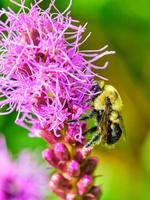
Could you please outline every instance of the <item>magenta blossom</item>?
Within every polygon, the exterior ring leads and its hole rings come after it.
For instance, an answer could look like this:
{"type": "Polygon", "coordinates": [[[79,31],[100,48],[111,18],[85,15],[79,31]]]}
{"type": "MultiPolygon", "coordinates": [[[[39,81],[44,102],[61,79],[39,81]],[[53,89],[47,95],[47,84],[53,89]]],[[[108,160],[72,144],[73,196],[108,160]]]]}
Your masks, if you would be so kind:
{"type": "Polygon", "coordinates": [[[14,0],[10,0],[20,8],[18,14],[9,8],[8,11],[4,9],[0,10],[0,15],[6,19],[4,22],[0,21],[0,108],[4,108],[0,115],[12,113],[15,109],[18,113],[16,119],[16,123],[28,129],[32,135],[39,136],[45,139],[48,143],[48,148],[43,153],[43,157],[50,165],[56,169],[55,173],[52,175],[49,183],[49,187],[61,200],[74,200],[78,199],[89,200],[98,200],[101,195],[101,189],[99,185],[95,185],[94,180],[94,175],[98,160],[94,157],[90,157],[90,153],[93,147],[86,148],[87,139],[86,134],[88,131],[89,125],[88,120],[84,122],[78,119],[88,111],[91,112],[92,106],[89,101],[93,96],[95,92],[91,90],[95,84],[95,77],[103,79],[103,77],[94,73],[92,69],[105,69],[109,63],[107,62],[101,67],[95,65],[95,61],[106,55],[115,53],[112,51],[105,51],[107,46],[97,50],[80,50],[80,47],[90,35],[89,33],[84,39],[83,34],[86,29],[86,25],[80,25],[78,21],[71,18],[69,10],[72,2],[71,0],[66,10],[61,13],[55,6],[55,0],[51,0],[47,10],[42,10],[39,5],[44,0],[35,1],[34,5],[31,4],[31,8],[26,7],[23,0],[19,3],[14,0]],[[68,123],[71,119],[73,123],[68,123]]]}
{"type": "MultiPolygon", "coordinates": [[[[54,0],[52,0],[49,6],[46,10],[42,10],[38,5],[43,1],[40,0],[33,5],[32,4],[30,9],[23,4],[24,0],[19,4],[14,0],[10,0],[21,8],[17,14],[11,9],[7,10],[3,9],[0,12],[1,16],[5,15],[6,18],[5,22],[0,21],[0,79],[0,95],[1,99],[0,106],[2,108],[4,107],[6,111],[0,114],[6,114],[10,113],[15,109],[18,113],[16,123],[28,129],[32,135],[38,135],[38,130],[42,128],[54,132],[55,135],[59,136],[59,131],[63,128],[66,121],[77,118],[89,109],[89,105],[87,101],[92,95],[91,88],[93,84],[93,79],[95,75],[91,68],[103,69],[107,66],[108,62],[105,63],[103,67],[98,67],[93,63],[97,60],[106,55],[115,53],[111,51],[104,51],[107,46],[97,50],[80,50],[80,45],[85,42],[89,35],[84,40],[82,36],[86,29],[86,25],[79,25],[78,21],[71,18],[69,9],[71,4],[71,0],[67,9],[62,13],[54,6],[54,0]],[[50,11],[54,9],[55,13],[50,11]]],[[[73,135],[80,141],[82,140],[81,129],[82,123],[79,122],[78,130],[80,130],[73,135]]]]}
{"type": "Polygon", "coordinates": [[[47,178],[48,174],[46,171],[46,167],[43,166],[45,165],[40,165],[37,163],[35,155],[34,156],[30,153],[26,151],[22,152],[19,156],[17,160],[13,161],[11,159],[7,150],[4,139],[0,136],[0,200],[41,200],[45,199],[46,195],[46,187],[48,179],[47,178]]]}

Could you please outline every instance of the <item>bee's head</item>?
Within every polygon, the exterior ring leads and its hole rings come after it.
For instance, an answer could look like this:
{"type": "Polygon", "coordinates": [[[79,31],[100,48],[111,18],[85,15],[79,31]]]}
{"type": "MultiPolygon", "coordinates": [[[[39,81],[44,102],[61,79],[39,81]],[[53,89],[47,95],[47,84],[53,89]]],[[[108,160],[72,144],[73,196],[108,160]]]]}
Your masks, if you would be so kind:
{"type": "Polygon", "coordinates": [[[88,102],[94,101],[96,97],[98,97],[101,92],[103,91],[105,84],[105,82],[103,81],[94,81],[93,84],[92,88],[91,86],[91,91],[93,94],[92,98],[87,101],[88,102]]]}
{"type": "Polygon", "coordinates": [[[93,85],[91,89],[91,90],[93,93],[97,93],[102,91],[105,85],[105,82],[103,81],[94,81],[93,85]]]}

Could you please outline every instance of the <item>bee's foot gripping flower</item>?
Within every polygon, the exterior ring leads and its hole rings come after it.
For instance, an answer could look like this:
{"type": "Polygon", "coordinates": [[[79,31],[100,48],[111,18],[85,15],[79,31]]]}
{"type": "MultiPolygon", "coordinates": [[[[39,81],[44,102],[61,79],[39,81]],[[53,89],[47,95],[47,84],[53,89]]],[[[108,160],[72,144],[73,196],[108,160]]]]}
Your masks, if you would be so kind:
{"type": "Polygon", "coordinates": [[[54,167],[58,169],[58,173],[53,176],[49,185],[51,189],[61,197],[65,199],[76,199],[76,196],[82,196],[86,199],[98,199],[100,191],[97,186],[93,186],[93,178],[92,174],[97,162],[94,158],[89,159],[89,152],[83,148],[86,142],[83,133],[88,123],[78,121],[68,125],[69,120],[79,119],[81,115],[86,113],[90,109],[89,100],[93,95],[92,89],[95,75],[103,80],[105,78],[94,73],[91,69],[103,69],[107,67],[108,61],[101,67],[96,66],[94,62],[106,55],[115,53],[112,51],[105,51],[107,46],[97,50],[80,50],[80,45],[84,43],[90,34],[84,40],[82,36],[86,29],[86,25],[83,26],[79,25],[78,21],[71,18],[69,10],[72,0],[67,9],[61,13],[55,6],[55,0],[51,0],[50,4],[46,10],[42,10],[39,5],[43,0],[36,1],[30,8],[26,7],[23,0],[19,3],[14,0],[10,0],[15,4],[20,7],[18,14],[10,9],[8,11],[3,8],[0,12],[0,16],[6,21],[0,21],[0,108],[7,109],[1,115],[8,114],[15,110],[18,112],[17,117],[15,122],[19,125],[28,129],[31,135],[44,137],[53,147],[43,152],[44,158],[54,167]],[[92,163],[89,168],[87,162],[92,163]]]}

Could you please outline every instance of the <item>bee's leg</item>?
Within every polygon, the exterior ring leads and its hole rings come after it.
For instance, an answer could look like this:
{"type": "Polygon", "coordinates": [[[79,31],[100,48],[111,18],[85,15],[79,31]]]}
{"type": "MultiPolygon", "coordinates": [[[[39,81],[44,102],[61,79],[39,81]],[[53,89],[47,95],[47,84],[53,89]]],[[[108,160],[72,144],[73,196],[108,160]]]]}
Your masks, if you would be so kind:
{"type": "Polygon", "coordinates": [[[80,121],[84,121],[88,119],[93,118],[95,116],[97,116],[97,112],[99,112],[97,110],[93,109],[91,113],[87,116],[83,116],[79,118],[80,121]]]}
{"type": "Polygon", "coordinates": [[[86,135],[88,133],[92,133],[96,131],[97,131],[97,126],[95,126],[91,128],[84,132],[83,135],[86,135]]]}
{"type": "Polygon", "coordinates": [[[91,117],[88,116],[83,116],[78,119],[70,120],[68,121],[69,123],[76,122],[79,120],[80,121],[85,121],[91,117]]]}
{"type": "Polygon", "coordinates": [[[92,111],[89,115],[85,116],[82,116],[78,119],[70,120],[68,121],[69,123],[76,122],[79,120],[80,121],[85,121],[95,116],[97,116],[97,112],[99,111],[96,111],[95,109],[93,110],[92,111]]]}
{"type": "Polygon", "coordinates": [[[96,117],[97,123],[100,127],[102,118],[104,111],[103,110],[99,110],[98,112],[97,110],[96,117]]]}
{"type": "Polygon", "coordinates": [[[101,135],[98,133],[97,132],[85,146],[85,148],[90,148],[88,147],[95,146],[97,144],[99,144],[100,139],[101,135]]]}
{"type": "Polygon", "coordinates": [[[79,121],[85,121],[89,119],[90,118],[90,114],[89,116],[83,116],[79,118],[79,121]]]}

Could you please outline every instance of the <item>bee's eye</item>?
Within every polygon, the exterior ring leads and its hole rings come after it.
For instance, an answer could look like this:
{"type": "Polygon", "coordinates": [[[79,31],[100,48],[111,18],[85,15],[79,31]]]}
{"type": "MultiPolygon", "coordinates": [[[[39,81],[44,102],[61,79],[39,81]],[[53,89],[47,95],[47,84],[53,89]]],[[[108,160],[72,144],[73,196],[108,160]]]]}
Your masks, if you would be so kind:
{"type": "Polygon", "coordinates": [[[93,91],[95,93],[99,92],[100,90],[101,92],[101,89],[99,85],[97,84],[96,84],[92,86],[91,91],[93,91]]]}

